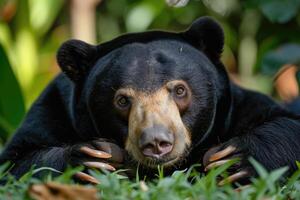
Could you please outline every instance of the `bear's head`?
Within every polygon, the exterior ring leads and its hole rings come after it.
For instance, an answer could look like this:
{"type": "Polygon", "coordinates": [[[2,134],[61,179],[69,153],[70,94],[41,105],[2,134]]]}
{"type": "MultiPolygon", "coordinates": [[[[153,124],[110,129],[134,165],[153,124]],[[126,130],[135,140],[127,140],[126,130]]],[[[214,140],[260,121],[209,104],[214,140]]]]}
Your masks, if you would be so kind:
{"type": "Polygon", "coordinates": [[[101,137],[115,140],[120,145],[125,148],[134,160],[145,166],[152,168],[158,165],[169,167],[185,159],[191,149],[202,144],[214,130],[224,128],[226,123],[226,117],[223,113],[228,113],[230,97],[228,90],[229,85],[227,76],[223,66],[220,61],[220,55],[223,48],[224,38],[222,29],[215,21],[207,17],[202,17],[195,21],[186,31],[178,33],[159,31],[153,31],[123,35],[111,41],[95,46],[76,40],[70,40],[63,44],[59,51],[57,56],[60,67],[73,83],[74,87],[73,109],[74,117],[73,125],[77,126],[77,131],[86,139],[101,137]]]}

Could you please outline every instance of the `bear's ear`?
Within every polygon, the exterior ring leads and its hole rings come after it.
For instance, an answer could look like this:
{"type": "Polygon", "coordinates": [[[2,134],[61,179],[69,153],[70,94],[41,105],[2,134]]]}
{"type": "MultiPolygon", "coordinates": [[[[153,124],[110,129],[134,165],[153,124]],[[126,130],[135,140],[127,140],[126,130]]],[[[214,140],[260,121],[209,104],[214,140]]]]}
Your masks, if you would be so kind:
{"type": "Polygon", "coordinates": [[[219,59],[221,54],[223,50],[224,42],[224,35],[223,30],[219,24],[213,19],[209,17],[201,17],[192,23],[192,24],[188,29],[188,30],[183,33],[185,38],[189,42],[197,48],[206,53],[207,56],[212,59],[219,59]]]}
{"type": "Polygon", "coordinates": [[[94,63],[97,53],[97,46],[95,46],[91,45],[79,40],[69,40],[64,43],[61,46],[58,51],[57,56],[57,61],[61,69],[69,78],[75,82],[79,81],[84,78],[86,73],[94,63]]]}

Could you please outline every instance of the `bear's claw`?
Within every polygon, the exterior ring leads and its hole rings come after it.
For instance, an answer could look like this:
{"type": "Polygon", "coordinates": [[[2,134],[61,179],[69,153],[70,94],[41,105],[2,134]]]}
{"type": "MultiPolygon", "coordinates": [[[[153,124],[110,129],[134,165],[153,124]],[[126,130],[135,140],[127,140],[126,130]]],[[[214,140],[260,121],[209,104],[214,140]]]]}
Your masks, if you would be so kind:
{"type": "Polygon", "coordinates": [[[241,179],[249,176],[249,175],[248,171],[241,171],[239,172],[238,172],[222,180],[217,184],[220,186],[222,186],[227,183],[231,183],[237,181],[241,179]]]}
{"type": "Polygon", "coordinates": [[[106,163],[100,162],[85,162],[83,163],[86,167],[100,169],[105,169],[111,171],[115,171],[116,169],[112,166],[106,163]]]}
{"type": "Polygon", "coordinates": [[[236,148],[233,146],[228,146],[228,147],[220,151],[219,151],[212,155],[211,156],[209,159],[210,162],[213,162],[221,159],[231,154],[236,151],[236,148]]]}
{"type": "Polygon", "coordinates": [[[204,170],[206,172],[211,169],[222,165],[232,160],[228,159],[223,159],[225,160],[221,160],[219,161],[213,162],[207,165],[204,170]]]}
{"type": "Polygon", "coordinates": [[[100,158],[105,159],[110,158],[113,156],[110,154],[106,153],[106,152],[93,149],[86,146],[84,146],[80,148],[80,152],[84,153],[92,157],[100,158]]]}
{"type": "Polygon", "coordinates": [[[89,182],[93,184],[99,184],[100,182],[98,180],[91,176],[83,172],[77,172],[74,176],[82,181],[89,182]]]}

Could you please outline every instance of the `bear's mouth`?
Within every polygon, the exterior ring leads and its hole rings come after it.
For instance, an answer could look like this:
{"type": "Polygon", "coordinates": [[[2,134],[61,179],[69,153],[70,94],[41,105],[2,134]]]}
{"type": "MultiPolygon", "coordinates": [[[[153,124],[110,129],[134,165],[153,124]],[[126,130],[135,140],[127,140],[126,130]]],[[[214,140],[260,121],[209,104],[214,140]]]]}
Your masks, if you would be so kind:
{"type": "Polygon", "coordinates": [[[166,168],[171,168],[175,166],[176,167],[180,166],[186,159],[186,158],[190,151],[190,147],[189,149],[187,145],[185,149],[180,155],[176,154],[172,154],[172,151],[171,153],[166,155],[159,158],[147,157],[145,157],[137,162],[148,168],[157,169],[158,165],[159,166],[166,168]]]}
{"type": "Polygon", "coordinates": [[[144,165],[146,165],[148,167],[153,168],[157,168],[157,166],[161,166],[166,167],[172,166],[174,164],[178,161],[178,157],[173,156],[175,157],[159,158],[146,158],[144,161],[144,165]]]}

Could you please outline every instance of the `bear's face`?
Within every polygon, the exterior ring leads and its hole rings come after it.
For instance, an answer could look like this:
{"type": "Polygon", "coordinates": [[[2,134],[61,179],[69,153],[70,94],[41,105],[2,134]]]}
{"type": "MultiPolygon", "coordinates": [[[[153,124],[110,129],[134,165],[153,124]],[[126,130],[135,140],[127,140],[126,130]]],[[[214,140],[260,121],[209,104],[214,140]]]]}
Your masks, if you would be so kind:
{"type": "MultiPolygon", "coordinates": [[[[81,84],[81,100],[85,105],[100,137],[106,137],[118,141],[136,161],[148,167],[156,168],[158,164],[168,167],[185,158],[194,142],[194,138],[204,137],[214,121],[218,91],[219,78],[218,71],[211,60],[214,55],[209,48],[201,50],[188,41],[177,36],[173,38],[172,34],[168,37],[159,37],[159,33],[150,40],[127,42],[109,51],[103,56],[96,53],[100,48],[80,43],[84,48],[84,60],[77,56],[66,66],[65,59],[59,62],[63,70],[74,80],[75,84],[81,84]],[[90,66],[81,83],[80,76],[81,72],[72,66],[77,64],[90,66]],[[74,59],[79,60],[74,64],[74,59]]],[[[187,31],[186,36],[191,33],[187,31]]]]}
{"type": "MultiPolygon", "coordinates": [[[[201,129],[207,129],[207,121],[212,121],[212,112],[208,112],[216,108],[209,102],[214,102],[215,94],[211,93],[214,89],[217,72],[212,64],[204,54],[188,44],[174,40],[159,40],[143,44],[135,43],[126,45],[106,55],[114,62],[103,63],[101,58],[94,67],[88,78],[87,94],[89,106],[92,114],[102,130],[110,130],[115,126],[116,136],[123,136],[125,149],[139,162],[154,167],[158,164],[170,165],[183,157],[190,147],[192,138],[192,130],[196,123],[203,124],[201,129]],[[108,122],[104,117],[110,120],[108,122]]],[[[200,129],[196,134],[201,134],[200,129]]]]}

